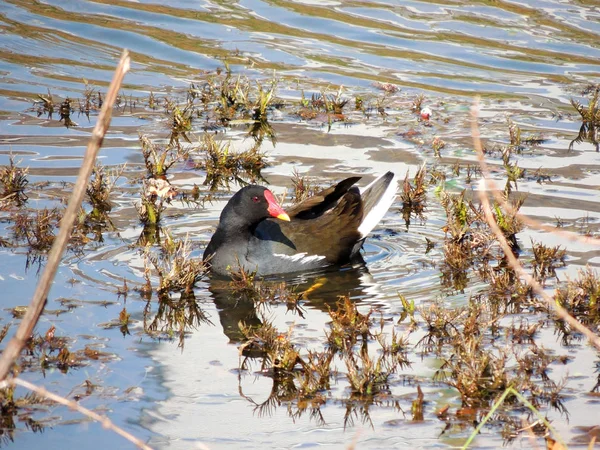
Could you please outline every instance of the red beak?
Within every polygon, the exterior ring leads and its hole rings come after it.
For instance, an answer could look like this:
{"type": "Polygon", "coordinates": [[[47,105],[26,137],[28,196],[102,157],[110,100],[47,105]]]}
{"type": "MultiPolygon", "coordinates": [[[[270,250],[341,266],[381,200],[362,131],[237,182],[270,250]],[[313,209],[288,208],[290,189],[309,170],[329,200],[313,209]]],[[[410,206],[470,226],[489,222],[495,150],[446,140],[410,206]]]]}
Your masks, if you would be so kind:
{"type": "Polygon", "coordinates": [[[264,195],[269,205],[267,210],[271,216],[286,221],[290,221],[290,218],[283,208],[278,204],[273,194],[269,190],[265,190],[264,195]]]}

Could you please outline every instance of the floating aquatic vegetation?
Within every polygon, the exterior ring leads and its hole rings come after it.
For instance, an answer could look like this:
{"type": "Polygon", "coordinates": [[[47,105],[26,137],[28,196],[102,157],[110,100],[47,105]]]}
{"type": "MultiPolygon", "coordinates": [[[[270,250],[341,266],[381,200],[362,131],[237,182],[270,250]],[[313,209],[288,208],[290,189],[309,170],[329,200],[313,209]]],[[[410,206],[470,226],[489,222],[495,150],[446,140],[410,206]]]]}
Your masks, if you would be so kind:
{"type": "Polygon", "coordinates": [[[91,178],[86,189],[86,194],[88,201],[92,208],[90,212],[86,213],[82,210],[82,216],[75,228],[74,233],[81,241],[85,241],[84,236],[90,233],[94,233],[94,240],[97,242],[103,242],[103,233],[109,226],[112,231],[115,228],[108,214],[112,208],[109,198],[118,180],[122,175],[125,169],[125,165],[112,169],[107,169],[101,165],[96,165],[93,170],[91,178]]]}
{"type": "Polygon", "coordinates": [[[437,137],[436,136],[433,140],[431,145],[434,152],[434,156],[439,157],[437,158],[441,157],[441,153],[440,152],[446,145],[446,144],[441,138],[437,137]]]}
{"type": "Polygon", "coordinates": [[[256,278],[256,272],[250,272],[239,266],[235,269],[231,267],[230,274],[231,280],[228,285],[233,295],[239,297],[240,301],[246,301],[253,302],[255,309],[260,312],[271,305],[280,304],[285,304],[290,312],[297,313],[300,317],[304,317],[304,312],[300,305],[300,301],[304,298],[305,292],[300,292],[294,287],[290,287],[284,282],[271,282],[256,278]]]}
{"type": "Polygon", "coordinates": [[[161,178],[149,178],[143,183],[142,198],[142,204],[138,208],[138,213],[143,224],[159,224],[161,215],[165,208],[165,203],[169,203],[174,199],[177,194],[176,189],[165,179],[161,178]]]}
{"type": "Polygon", "coordinates": [[[470,201],[465,199],[465,190],[460,194],[451,194],[443,190],[440,194],[440,201],[446,212],[446,224],[442,229],[446,234],[443,247],[444,257],[441,264],[442,284],[453,288],[458,291],[462,291],[468,284],[468,272],[475,262],[475,258],[487,258],[492,240],[488,230],[479,225],[483,224],[481,209],[470,201]]]}
{"type": "Polygon", "coordinates": [[[168,292],[191,292],[195,283],[206,271],[206,267],[203,261],[199,258],[195,258],[191,257],[191,244],[187,239],[184,241],[174,241],[167,232],[166,237],[162,242],[160,251],[158,255],[151,252],[149,248],[144,248],[145,268],[145,277],[148,282],[151,273],[155,272],[159,279],[158,286],[155,290],[159,293],[168,292]]]}
{"type": "Polygon", "coordinates": [[[141,222],[150,228],[142,234],[145,236],[143,243],[153,242],[157,241],[152,236],[159,234],[158,225],[161,219],[161,215],[166,207],[165,203],[169,203],[174,199],[177,194],[176,190],[169,182],[166,175],[169,168],[182,159],[183,155],[180,151],[170,146],[163,147],[153,144],[147,136],[141,135],[140,140],[142,147],[142,152],[148,176],[143,182],[141,203],[136,206],[141,222]]]}
{"type": "Polygon", "coordinates": [[[419,94],[413,99],[411,109],[413,111],[420,114],[422,109],[423,109],[423,104],[426,99],[426,97],[423,93],[419,94]]]}
{"type": "Polygon", "coordinates": [[[346,348],[342,355],[346,366],[346,376],[352,392],[352,397],[356,400],[360,398],[368,400],[381,393],[390,394],[389,378],[400,369],[410,366],[408,355],[409,342],[407,336],[397,334],[392,327],[391,340],[388,344],[382,325],[380,332],[374,335],[380,346],[377,356],[369,356],[369,346],[363,342],[358,351],[353,348],[346,348]]]}
{"type": "Polygon", "coordinates": [[[266,120],[253,120],[248,125],[248,135],[254,139],[255,143],[254,147],[258,150],[262,144],[265,138],[269,138],[273,146],[275,146],[277,142],[277,139],[275,131],[271,124],[266,120]]]}
{"type": "Polygon", "coordinates": [[[400,91],[400,89],[397,85],[389,83],[385,83],[375,82],[377,83],[373,83],[373,86],[389,95],[394,94],[400,91]]]}
{"type": "Polygon", "coordinates": [[[37,118],[44,114],[47,114],[48,119],[52,119],[52,116],[54,112],[54,105],[53,96],[48,88],[48,95],[44,96],[39,94],[37,96],[38,100],[34,102],[34,107],[33,107],[37,114],[37,118]]]}
{"type": "Polygon", "coordinates": [[[597,85],[591,89],[591,94],[587,106],[585,106],[576,100],[571,99],[571,103],[580,115],[582,122],[578,136],[569,143],[569,150],[573,149],[574,144],[578,144],[586,141],[592,143],[595,147],[597,152],[600,151],[600,143],[598,138],[598,134],[600,129],[600,85],[597,85]]]}
{"type": "Polygon", "coordinates": [[[507,177],[507,179],[504,190],[504,196],[508,198],[508,196],[512,193],[513,189],[518,189],[517,182],[519,179],[524,177],[524,171],[515,163],[505,162],[504,167],[507,177]]]}
{"type": "Polygon", "coordinates": [[[425,178],[427,174],[427,170],[425,165],[422,165],[415,174],[412,184],[409,180],[408,174],[408,170],[406,174],[400,194],[400,197],[402,201],[402,215],[408,229],[411,218],[413,215],[423,220],[423,214],[427,201],[427,188],[425,178]]]}
{"type": "Polygon", "coordinates": [[[229,189],[230,182],[234,181],[243,185],[249,182],[254,183],[258,181],[265,181],[261,174],[261,170],[268,166],[264,155],[255,146],[247,150],[236,152],[232,151],[230,142],[219,143],[211,133],[204,133],[202,139],[202,145],[197,149],[203,157],[203,160],[197,164],[196,168],[205,170],[206,176],[204,183],[212,191],[223,188],[229,189]]]}
{"type": "MultiPolygon", "coordinates": [[[[557,288],[555,296],[555,300],[566,309],[572,315],[585,324],[592,325],[600,323],[600,279],[595,271],[591,268],[587,268],[580,271],[576,279],[568,279],[566,283],[557,288]]],[[[573,331],[557,322],[556,325],[560,327],[560,332],[566,336],[572,335],[573,331]]]]}
{"type": "MultiPolygon", "coordinates": [[[[319,350],[309,349],[305,340],[295,338],[295,328],[281,332],[264,316],[281,303],[302,316],[307,294],[282,282],[265,282],[246,272],[231,276],[230,295],[238,301],[248,300],[261,317],[261,326],[249,321],[240,325],[245,341],[240,345],[242,374],[259,358],[264,374],[274,381],[270,397],[256,407],[262,415],[283,404],[293,420],[307,414],[319,424],[325,424],[328,401],[345,407],[344,424],[351,427],[355,421],[369,424],[372,406],[399,411],[408,405],[413,421],[429,420],[429,400],[420,386],[436,386],[432,379],[415,380],[401,372],[409,365],[410,333],[417,330],[425,334],[416,346],[422,358],[440,358],[444,363],[436,380],[454,388],[464,404],[459,408],[446,407],[437,417],[464,429],[481,419],[505,386],[516,385],[541,409],[548,404],[561,410],[561,382],[549,381],[552,366],[567,360],[536,346],[540,332],[553,323],[529,318],[526,311],[539,311],[540,306],[530,287],[510,270],[482,218],[480,207],[469,199],[469,190],[455,195],[443,190],[445,180],[463,176],[467,185],[480,173],[478,168],[462,161],[451,166],[440,159],[433,168],[421,167],[412,180],[406,175],[402,191],[403,215],[419,214],[426,208],[437,208],[425,194],[433,183],[447,217],[444,238],[426,237],[429,267],[439,266],[443,284],[459,291],[474,285],[478,291],[464,308],[440,300],[420,306],[400,295],[398,314],[385,312],[387,329],[383,331],[383,319],[377,322],[374,310],[365,310],[349,295],[330,308],[331,322],[325,335],[312,336],[319,350]],[[414,384],[409,397],[394,398],[393,391],[399,380],[414,384]]],[[[273,82],[255,83],[226,69],[190,85],[185,101],[152,93],[143,102],[150,110],[159,110],[169,129],[155,140],[141,136],[145,168],[140,215],[145,225],[140,244],[161,243],[154,254],[147,248],[145,283],[134,290],[144,300],[143,319],[144,332],[156,339],[177,339],[181,347],[193,328],[210,321],[194,294],[194,284],[204,271],[200,259],[192,257],[186,243],[176,243],[160,226],[165,206],[177,196],[194,205],[210,198],[206,188],[195,185],[186,191],[169,183],[168,178],[179,175],[178,168],[206,170],[205,184],[213,190],[229,189],[229,182],[243,183],[261,179],[260,170],[267,164],[259,149],[265,137],[275,142],[271,113],[279,106],[273,82]],[[238,142],[216,139],[217,134],[205,133],[197,144],[196,130],[218,130],[222,137],[231,128],[247,126],[255,144],[247,151],[233,152],[238,142]]],[[[341,89],[331,95],[317,88],[311,99],[302,95],[300,117],[331,121],[367,114],[375,108],[386,121],[397,112],[415,123],[410,107],[412,98],[396,99],[394,86],[380,85],[377,99],[364,93],[350,94],[357,112],[352,112],[341,89]]],[[[548,181],[544,172],[529,175],[517,165],[513,155],[541,143],[541,138],[527,138],[516,123],[509,119],[508,138],[495,150],[502,159],[507,181],[504,198],[512,197],[515,210],[522,200],[513,198],[520,179],[548,181]]],[[[111,207],[109,192],[115,185],[108,168],[98,168],[88,188],[89,220],[106,221],[111,207]]],[[[535,244],[523,252],[537,279],[550,282],[564,262],[564,251],[535,244]]],[[[585,281],[580,285],[563,285],[556,299],[589,320],[594,321],[594,283],[585,281]]],[[[88,361],[66,345],[47,350],[46,369],[70,369],[88,361]]],[[[109,326],[119,328],[125,337],[136,333],[136,301],[114,310],[109,326]]],[[[419,131],[407,131],[428,155],[439,157],[448,137],[442,133],[436,137],[420,124],[419,131]]],[[[510,413],[524,410],[512,396],[490,421],[507,427],[502,436],[518,437],[518,422],[510,413]]],[[[506,237],[516,246],[516,236],[522,227],[514,213],[494,204],[494,216],[506,237]]],[[[87,86],[78,111],[89,117],[103,97],[87,86]]],[[[318,189],[316,181],[294,174],[295,201],[318,189]]],[[[556,329],[567,345],[580,336],[557,322],[556,329]]],[[[43,114],[51,114],[55,108],[51,96],[38,105],[43,114]]],[[[412,101],[414,112],[423,113],[425,98],[422,94],[412,101]]],[[[91,360],[103,357],[96,349],[86,347],[82,355],[91,360]]],[[[133,107],[137,100],[123,95],[117,104],[133,107]]],[[[116,294],[125,297],[129,289],[125,280],[116,294]]],[[[282,104],[292,114],[298,105],[282,104]]],[[[25,308],[14,308],[15,317],[24,314],[25,308]]],[[[68,111],[70,119],[76,101],[72,100],[68,111]]],[[[24,233],[17,241],[29,244],[24,233]]],[[[74,229],[75,239],[82,239],[74,229]]]]}
{"type": "Polygon", "coordinates": [[[321,188],[312,184],[308,177],[301,176],[295,169],[291,180],[293,185],[292,203],[295,204],[300,203],[308,198],[312,196],[321,190],[321,188]]]}
{"type": "Polygon", "coordinates": [[[183,291],[175,294],[164,292],[158,293],[158,299],[157,303],[148,300],[143,312],[143,318],[144,332],[155,339],[177,339],[179,347],[183,349],[185,344],[185,339],[191,331],[203,324],[212,324],[209,317],[204,311],[192,291],[187,292],[183,291]]]}
{"type": "Polygon", "coordinates": [[[181,161],[183,157],[183,153],[177,148],[170,145],[162,146],[153,143],[147,135],[140,135],[139,139],[146,169],[148,178],[165,178],[168,170],[176,163],[181,161]]]}
{"type": "Polygon", "coordinates": [[[519,248],[517,240],[517,234],[523,230],[524,226],[520,219],[518,217],[519,211],[525,201],[524,197],[510,199],[508,203],[510,206],[506,212],[499,204],[494,204],[493,211],[495,219],[500,229],[514,252],[518,252],[520,248],[519,248]]]}
{"type": "MultiPolygon", "coordinates": [[[[434,378],[453,386],[460,393],[464,407],[480,407],[488,405],[501,395],[508,387],[512,387],[517,391],[523,393],[527,392],[531,402],[538,408],[543,402],[563,412],[560,393],[564,383],[555,383],[549,377],[548,371],[551,364],[566,362],[563,357],[551,355],[531,341],[522,339],[523,331],[516,331],[514,327],[511,332],[513,339],[503,346],[491,345],[497,338],[500,331],[499,322],[502,316],[493,315],[488,303],[484,298],[479,297],[470,301],[469,306],[455,311],[447,311],[442,307],[423,311],[430,324],[436,323],[435,332],[429,334],[426,341],[440,352],[444,361],[434,378]],[[513,338],[520,332],[521,339],[513,338]]],[[[539,329],[540,324],[528,324],[525,328],[530,337],[539,329]]]]}
{"type": "Polygon", "coordinates": [[[359,95],[356,95],[355,98],[355,110],[365,113],[365,101],[363,97],[359,95]]]}
{"type": "MultiPolygon", "coordinates": [[[[170,125],[169,144],[168,142],[167,149],[171,151],[181,151],[182,149],[181,139],[188,143],[191,143],[190,137],[188,136],[192,129],[193,118],[198,114],[194,104],[188,101],[185,105],[181,106],[172,101],[167,100],[165,103],[165,112],[167,113],[170,125]]],[[[160,152],[161,156],[166,157],[166,152],[160,152]]],[[[178,157],[174,159],[178,161],[178,157]]]]}
{"type": "Polygon", "coordinates": [[[64,126],[68,128],[74,126],[78,126],[78,124],[74,122],[71,118],[71,113],[72,115],[73,110],[72,106],[73,100],[67,97],[59,106],[59,113],[60,117],[59,121],[63,122],[64,126]]]}
{"type": "Polygon", "coordinates": [[[481,171],[479,167],[480,166],[468,164],[466,166],[465,184],[472,184],[473,178],[476,177],[478,178],[481,177],[481,171]]]}
{"type": "Polygon", "coordinates": [[[323,122],[327,122],[330,130],[333,123],[346,120],[346,116],[344,109],[350,100],[342,95],[343,91],[342,85],[334,94],[328,94],[323,91],[317,93],[313,93],[310,100],[306,99],[302,90],[301,108],[297,113],[302,119],[311,120],[321,118],[323,122]]]}
{"type": "Polygon", "coordinates": [[[532,263],[533,275],[543,287],[548,277],[557,278],[556,269],[566,265],[566,250],[559,247],[561,246],[549,247],[540,243],[536,243],[532,242],[532,248],[533,258],[532,263]]]}
{"type": "Polygon", "coordinates": [[[330,327],[330,331],[326,333],[327,342],[332,349],[343,353],[350,350],[357,342],[358,336],[362,337],[363,344],[372,336],[370,329],[372,310],[365,314],[359,312],[355,303],[351,301],[348,296],[344,296],[339,299],[335,309],[329,309],[329,314],[332,320],[330,327]]]}
{"type": "Polygon", "coordinates": [[[104,219],[107,213],[111,211],[112,207],[108,199],[111,192],[120,174],[112,177],[108,174],[103,166],[96,165],[93,170],[91,178],[86,189],[86,193],[88,200],[92,207],[92,210],[89,215],[91,220],[104,219]]]}
{"type": "Polygon", "coordinates": [[[242,322],[239,324],[240,330],[246,341],[240,345],[240,354],[247,356],[240,364],[240,369],[244,370],[249,357],[262,359],[261,370],[264,371],[270,368],[270,373],[273,379],[279,381],[290,377],[295,366],[301,362],[297,348],[290,340],[292,330],[290,329],[287,334],[282,333],[274,326],[270,320],[263,316],[261,322],[260,326],[249,326],[242,322]]]}
{"type": "MultiPolygon", "coordinates": [[[[508,155],[512,153],[520,153],[528,147],[532,148],[544,143],[546,139],[537,135],[523,136],[521,129],[518,124],[513,121],[510,117],[507,117],[507,121],[509,130],[509,145],[506,147],[508,151],[503,152],[508,155]]],[[[508,159],[506,155],[505,159],[508,159]]]]}
{"type": "Polygon", "coordinates": [[[161,243],[161,249],[158,254],[152,253],[147,246],[144,250],[145,270],[144,274],[146,282],[143,294],[146,300],[143,316],[144,332],[155,338],[171,338],[178,336],[179,346],[183,348],[185,337],[189,331],[203,324],[211,322],[196,300],[193,290],[194,284],[207,271],[202,259],[191,257],[191,250],[189,241],[173,241],[167,233],[166,238],[161,243]],[[155,313],[153,310],[152,292],[156,292],[158,302],[155,313]],[[158,285],[154,288],[151,277],[158,276],[158,285]]]}
{"type": "Polygon", "coordinates": [[[329,338],[330,347],[323,351],[308,350],[304,353],[299,346],[293,343],[293,327],[283,334],[263,315],[259,326],[240,325],[245,341],[240,347],[240,353],[246,357],[240,363],[240,371],[249,370],[250,364],[258,358],[261,362],[260,367],[261,373],[273,379],[273,386],[268,399],[259,404],[242,393],[243,397],[253,403],[260,415],[271,414],[280,403],[287,403],[289,417],[296,419],[308,411],[311,419],[322,424],[326,422],[320,408],[331,400],[326,393],[331,387],[331,380],[338,372],[331,366],[336,357],[346,365],[345,379],[348,383],[349,395],[339,400],[347,407],[344,420],[345,426],[352,426],[356,417],[364,423],[370,423],[368,408],[373,404],[391,403],[395,408],[400,409],[398,400],[389,400],[388,380],[390,376],[409,364],[407,357],[408,345],[407,335],[399,335],[393,330],[389,343],[383,330],[384,322],[380,322],[381,328],[378,333],[368,329],[375,323],[369,318],[372,311],[365,315],[358,312],[355,305],[347,296],[338,301],[336,309],[329,309],[332,320],[329,338]],[[368,341],[379,344],[381,350],[373,350],[377,354],[370,357],[368,341]]]}
{"type": "Polygon", "coordinates": [[[341,119],[343,119],[344,111],[343,112],[344,107],[349,103],[349,99],[341,97],[343,90],[341,86],[335,94],[326,94],[322,92],[320,99],[323,107],[326,111],[331,113],[337,116],[341,119]]]}
{"type": "Polygon", "coordinates": [[[253,102],[247,102],[252,112],[252,120],[259,122],[267,122],[267,112],[273,105],[276,100],[275,94],[277,85],[277,80],[271,80],[271,85],[268,89],[263,87],[261,83],[257,81],[257,99],[253,102]]]}
{"type": "Polygon", "coordinates": [[[418,326],[415,316],[416,309],[414,300],[409,301],[404,295],[398,293],[399,301],[400,299],[403,308],[401,312],[400,316],[397,321],[398,324],[402,323],[407,317],[410,319],[410,329],[414,329],[418,326]]]}
{"type": "Polygon", "coordinates": [[[219,97],[218,118],[223,125],[227,125],[232,119],[234,119],[237,112],[241,107],[246,105],[245,101],[248,97],[247,93],[249,89],[249,85],[248,80],[244,77],[238,76],[234,82],[232,80],[232,73],[228,66],[226,66],[226,74],[218,89],[219,97]]]}
{"type": "Polygon", "coordinates": [[[28,173],[28,168],[23,168],[19,167],[19,162],[15,163],[13,155],[10,155],[9,164],[8,166],[0,166],[0,184],[2,191],[0,201],[0,210],[5,210],[11,205],[18,207],[22,206],[27,201],[28,197],[25,193],[25,190],[29,182],[27,177],[28,173]]]}
{"type": "Polygon", "coordinates": [[[51,247],[55,237],[55,231],[62,216],[61,212],[57,209],[52,209],[45,208],[31,212],[26,211],[17,213],[13,216],[13,221],[12,230],[15,240],[26,244],[30,250],[38,253],[47,252],[51,247]]]}
{"type": "Polygon", "coordinates": [[[87,80],[84,80],[85,87],[83,95],[83,98],[79,100],[79,115],[84,114],[87,118],[89,122],[90,118],[90,113],[99,111],[102,107],[103,101],[102,95],[99,89],[95,89],[94,87],[89,84],[87,80]]]}

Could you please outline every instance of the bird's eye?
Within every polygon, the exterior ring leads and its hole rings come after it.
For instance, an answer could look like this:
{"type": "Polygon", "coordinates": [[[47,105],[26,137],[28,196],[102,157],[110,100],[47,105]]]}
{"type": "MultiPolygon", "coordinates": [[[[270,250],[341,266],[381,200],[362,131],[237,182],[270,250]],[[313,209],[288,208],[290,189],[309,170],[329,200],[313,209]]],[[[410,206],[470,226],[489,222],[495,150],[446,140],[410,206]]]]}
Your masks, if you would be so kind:
{"type": "Polygon", "coordinates": [[[260,200],[258,196],[254,196],[253,198],[252,196],[252,200],[255,204],[256,203],[260,202],[260,200]]]}

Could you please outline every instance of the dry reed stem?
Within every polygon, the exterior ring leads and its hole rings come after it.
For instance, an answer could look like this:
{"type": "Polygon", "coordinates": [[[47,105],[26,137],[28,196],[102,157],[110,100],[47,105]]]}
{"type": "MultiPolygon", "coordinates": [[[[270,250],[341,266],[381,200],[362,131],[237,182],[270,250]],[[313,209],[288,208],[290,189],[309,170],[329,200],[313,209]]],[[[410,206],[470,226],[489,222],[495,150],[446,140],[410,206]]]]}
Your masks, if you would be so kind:
{"type": "Polygon", "coordinates": [[[508,212],[514,215],[525,224],[533,228],[545,231],[547,231],[562,237],[570,241],[574,241],[600,246],[600,239],[586,236],[582,236],[576,233],[561,229],[557,227],[546,225],[540,222],[514,210],[514,208],[507,202],[503,198],[496,189],[495,184],[490,184],[495,200],[508,212]]]}
{"type": "MultiPolygon", "coordinates": [[[[512,207],[500,193],[500,191],[491,177],[490,170],[485,160],[480,140],[478,137],[480,151],[477,152],[478,159],[482,174],[486,179],[495,200],[501,205],[504,210],[513,215],[522,222],[532,228],[545,231],[550,232],[571,241],[575,241],[600,246],[600,239],[594,238],[587,236],[582,236],[574,232],[567,231],[557,227],[546,225],[519,212],[512,207]]],[[[474,107],[478,106],[478,100],[475,100],[474,107]]]]}
{"type": "Polygon", "coordinates": [[[484,166],[485,164],[477,120],[478,118],[478,99],[476,99],[471,110],[471,128],[474,147],[479,159],[482,172],[482,184],[477,192],[483,208],[488,224],[496,236],[504,252],[508,262],[513,270],[530,285],[537,295],[539,295],[556,314],[561,319],[574,329],[586,336],[589,341],[600,351],[600,337],[594,333],[569,314],[566,310],[544,291],[537,281],[527,272],[523,268],[512,251],[505,237],[497,224],[493,215],[487,194],[487,190],[495,188],[487,177],[484,166]]]}
{"type": "Polygon", "coordinates": [[[88,181],[95,163],[96,157],[110,123],[113,108],[124,76],[131,66],[128,51],[124,50],[114,75],[87,148],[84,157],[71,197],[60,224],[59,232],[49,253],[46,266],[39,280],[31,301],[16,333],[2,353],[0,360],[0,380],[4,380],[18,357],[27,340],[31,335],[36,324],[44,308],[49,290],[55,275],[63,253],[70,237],[73,226],[83,199],[88,181]]]}
{"type": "Polygon", "coordinates": [[[44,388],[19,378],[11,378],[11,379],[0,382],[0,389],[18,385],[27,389],[41,396],[68,407],[73,410],[77,411],[90,418],[98,422],[105,428],[115,432],[131,442],[139,448],[146,450],[151,450],[153,449],[136,437],[114,424],[110,419],[80,405],[76,402],[50,392],[44,388]]]}

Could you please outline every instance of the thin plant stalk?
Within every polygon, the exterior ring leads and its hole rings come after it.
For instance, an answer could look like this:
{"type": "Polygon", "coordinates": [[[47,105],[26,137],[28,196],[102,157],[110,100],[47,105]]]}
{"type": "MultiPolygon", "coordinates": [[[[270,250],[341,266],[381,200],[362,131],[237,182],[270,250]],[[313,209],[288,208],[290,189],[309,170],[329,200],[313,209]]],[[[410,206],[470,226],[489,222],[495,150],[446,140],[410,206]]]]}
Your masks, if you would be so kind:
{"type": "Polygon", "coordinates": [[[0,360],[0,381],[5,379],[24,346],[31,335],[47,301],[47,297],[65,248],[71,235],[72,229],[79,212],[89,179],[96,161],[96,157],[110,123],[113,108],[123,79],[130,66],[130,60],[128,51],[124,50],[110,85],[109,89],[87,147],[81,167],[70,199],[60,224],[59,232],[49,253],[47,263],[39,280],[31,301],[16,333],[2,353],[0,360]]]}
{"type": "Polygon", "coordinates": [[[493,405],[490,410],[473,431],[461,448],[462,450],[466,450],[488,421],[505,400],[508,395],[512,394],[522,403],[534,413],[538,418],[553,434],[556,439],[562,446],[565,450],[567,447],[558,433],[551,425],[545,417],[521,394],[512,387],[508,387],[493,405]]]}
{"type": "MultiPolygon", "coordinates": [[[[574,329],[581,333],[600,351],[600,337],[594,333],[571,315],[565,309],[546,293],[536,280],[527,272],[523,268],[511,249],[504,235],[500,229],[493,215],[487,194],[487,190],[494,188],[487,177],[482,164],[481,170],[483,175],[480,186],[477,193],[481,202],[486,219],[490,228],[494,233],[504,252],[508,262],[512,269],[530,285],[536,294],[540,296],[555,313],[561,319],[574,329]]],[[[472,129],[472,136],[475,150],[478,155],[481,164],[483,157],[483,151],[479,135],[479,131],[477,122],[478,112],[478,100],[476,99],[471,111],[472,117],[471,125],[472,129]]]]}
{"type": "MultiPolygon", "coordinates": [[[[515,208],[506,201],[491,178],[489,168],[485,160],[481,143],[479,136],[479,132],[477,127],[477,143],[475,143],[475,147],[479,162],[482,174],[486,179],[495,200],[501,205],[504,210],[513,215],[524,224],[536,229],[553,233],[571,241],[575,241],[600,246],[600,239],[587,236],[582,236],[576,233],[561,229],[560,228],[544,224],[523,214],[518,212],[515,208]]],[[[472,120],[477,120],[477,112],[472,110],[472,120]]],[[[478,100],[475,100],[473,108],[478,108],[478,100]]],[[[476,127],[476,122],[471,127],[476,127]]],[[[472,135],[475,140],[475,134],[472,134],[472,135]]]]}
{"type": "Polygon", "coordinates": [[[153,449],[136,437],[114,424],[110,419],[82,406],[76,402],[50,392],[44,388],[19,378],[12,378],[0,382],[0,390],[17,385],[25,388],[41,396],[68,407],[79,412],[84,415],[100,423],[102,427],[113,431],[128,440],[141,449],[148,450],[153,449]]]}

